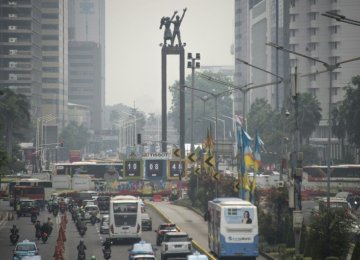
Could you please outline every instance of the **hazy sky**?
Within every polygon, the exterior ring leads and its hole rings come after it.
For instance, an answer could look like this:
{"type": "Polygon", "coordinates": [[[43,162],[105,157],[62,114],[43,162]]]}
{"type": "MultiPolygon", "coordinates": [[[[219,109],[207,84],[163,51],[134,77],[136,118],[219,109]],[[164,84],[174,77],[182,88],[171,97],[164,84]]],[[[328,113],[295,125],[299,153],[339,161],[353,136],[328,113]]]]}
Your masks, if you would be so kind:
{"type": "MultiPolygon", "coordinates": [[[[185,52],[201,53],[201,65],[233,65],[234,59],[230,52],[230,48],[234,38],[234,0],[106,0],[106,105],[121,103],[133,107],[134,103],[137,108],[147,113],[154,112],[161,113],[161,49],[159,45],[163,40],[164,31],[159,29],[161,16],[171,16],[176,9],[181,16],[185,6],[187,10],[180,29],[182,41],[186,43],[185,52]]],[[[168,73],[167,86],[171,85],[179,78],[178,56],[169,56],[168,61],[168,73]]],[[[186,69],[186,75],[191,72],[191,69],[186,69]]],[[[168,97],[168,107],[172,101],[168,97]]]]}

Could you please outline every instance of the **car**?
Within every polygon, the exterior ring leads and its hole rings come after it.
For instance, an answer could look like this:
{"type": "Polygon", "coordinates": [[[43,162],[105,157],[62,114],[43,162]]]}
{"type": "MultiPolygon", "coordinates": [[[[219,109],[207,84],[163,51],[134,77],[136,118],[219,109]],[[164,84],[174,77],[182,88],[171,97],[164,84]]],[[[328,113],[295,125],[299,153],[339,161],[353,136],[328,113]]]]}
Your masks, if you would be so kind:
{"type": "Polygon", "coordinates": [[[160,246],[164,236],[167,232],[177,232],[176,224],[172,223],[164,223],[160,224],[157,230],[154,231],[157,233],[157,237],[156,242],[157,246],[160,246]]]}
{"type": "Polygon", "coordinates": [[[200,252],[196,251],[191,255],[188,255],[187,258],[187,260],[209,260],[207,256],[199,253],[200,252]]]}
{"type": "Polygon", "coordinates": [[[143,254],[139,255],[134,256],[134,258],[132,259],[137,260],[156,260],[156,257],[154,255],[150,255],[143,254]]]}
{"type": "Polygon", "coordinates": [[[149,230],[151,231],[152,229],[152,220],[148,213],[142,213],[142,231],[149,230]]]}
{"type": "Polygon", "coordinates": [[[161,260],[168,260],[166,259],[171,258],[178,257],[176,258],[182,257],[182,258],[192,254],[192,238],[189,237],[187,233],[183,232],[168,232],[166,233],[165,233],[163,241],[161,245],[161,260]]]}
{"type": "Polygon", "coordinates": [[[39,207],[36,205],[35,200],[23,199],[22,198],[19,202],[20,206],[20,211],[22,216],[31,215],[33,213],[39,215],[39,207]]]}
{"type": "Polygon", "coordinates": [[[140,259],[135,257],[141,255],[155,256],[155,254],[153,246],[145,241],[144,242],[143,240],[138,243],[135,243],[129,251],[129,260],[138,259],[140,259]]]}
{"type": "Polygon", "coordinates": [[[100,217],[100,211],[97,205],[88,205],[84,207],[84,212],[85,212],[84,216],[84,220],[86,221],[90,220],[91,216],[94,215],[99,219],[100,217]]]}
{"type": "Polygon", "coordinates": [[[100,234],[109,234],[109,215],[103,215],[101,219],[100,226],[100,234]]]}
{"type": "Polygon", "coordinates": [[[35,242],[30,241],[26,239],[21,242],[18,242],[15,247],[13,255],[13,260],[19,260],[23,259],[24,256],[34,256],[38,255],[39,251],[35,242]]]}

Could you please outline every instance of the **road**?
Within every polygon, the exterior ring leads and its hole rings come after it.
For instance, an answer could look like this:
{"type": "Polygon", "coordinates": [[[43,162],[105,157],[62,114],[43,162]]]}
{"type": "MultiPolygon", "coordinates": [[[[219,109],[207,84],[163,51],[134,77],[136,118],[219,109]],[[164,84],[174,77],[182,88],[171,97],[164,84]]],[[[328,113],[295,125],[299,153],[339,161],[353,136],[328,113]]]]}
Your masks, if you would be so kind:
{"type": "MultiPolygon", "coordinates": [[[[173,205],[168,202],[154,202],[153,205],[172,221],[178,225],[182,230],[186,232],[202,247],[208,251],[207,242],[207,224],[199,215],[188,209],[178,206],[173,205]]],[[[14,247],[10,244],[9,237],[10,229],[14,223],[20,230],[20,240],[27,239],[34,241],[35,237],[35,231],[34,227],[30,221],[30,217],[22,217],[17,220],[16,216],[14,220],[6,220],[0,223],[0,251],[2,254],[1,259],[12,259],[12,251],[14,247]]],[[[87,247],[86,254],[88,260],[93,255],[98,259],[103,259],[102,255],[101,244],[107,235],[101,235],[99,231],[99,224],[94,225],[88,224],[88,229],[83,239],[87,247]]],[[[58,232],[60,217],[55,218],[46,211],[42,211],[39,218],[41,222],[46,221],[48,217],[52,217],[54,224],[54,230],[46,244],[44,244],[40,241],[37,243],[40,250],[40,254],[44,260],[53,259],[58,232]]],[[[77,259],[77,252],[76,247],[80,241],[80,237],[73,222],[68,212],[68,223],[66,228],[65,259],[77,259]]],[[[128,251],[131,247],[132,243],[122,244],[112,246],[112,259],[128,259],[128,251]]],[[[160,259],[160,247],[156,247],[156,235],[154,231],[145,231],[142,234],[142,239],[153,244],[156,249],[156,253],[157,259],[160,259]]],[[[152,218],[153,222],[153,230],[164,220],[160,214],[149,205],[146,210],[152,218]]],[[[0,213],[12,210],[7,206],[8,202],[0,201],[0,213]]],[[[256,259],[266,259],[260,256],[256,259]]]]}

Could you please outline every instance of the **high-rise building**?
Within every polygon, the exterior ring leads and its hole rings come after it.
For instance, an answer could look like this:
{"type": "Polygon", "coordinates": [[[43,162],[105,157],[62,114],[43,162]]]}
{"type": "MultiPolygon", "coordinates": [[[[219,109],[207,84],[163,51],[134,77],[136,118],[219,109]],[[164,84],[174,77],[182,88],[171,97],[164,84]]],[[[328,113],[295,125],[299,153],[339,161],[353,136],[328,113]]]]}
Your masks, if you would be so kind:
{"type": "Polygon", "coordinates": [[[26,95],[29,99],[31,106],[31,114],[32,118],[38,118],[41,114],[41,23],[41,5],[40,0],[0,0],[0,89],[9,88],[13,90],[17,93],[26,95]]]}
{"type": "Polygon", "coordinates": [[[102,104],[99,99],[102,95],[100,86],[101,84],[101,70],[99,61],[101,56],[100,46],[94,42],[86,42],[69,41],[69,102],[76,104],[87,106],[90,110],[90,125],[91,129],[98,131],[102,130],[102,118],[101,114],[102,110],[102,104]]]}
{"type": "Polygon", "coordinates": [[[68,40],[67,7],[67,0],[41,0],[42,22],[42,73],[42,114],[47,115],[51,114],[55,116],[59,128],[66,126],[67,120],[68,94],[68,40]]]}
{"type": "MultiPolygon", "coordinates": [[[[321,0],[301,1],[297,0],[292,2],[290,9],[290,49],[295,51],[331,64],[358,57],[360,56],[360,40],[359,27],[345,23],[341,23],[335,20],[321,15],[323,12],[331,11],[359,20],[360,4],[359,0],[321,0]]],[[[320,103],[322,110],[322,118],[320,126],[314,134],[313,139],[321,140],[325,143],[328,136],[328,123],[329,85],[330,85],[329,72],[326,73],[310,75],[306,77],[300,77],[298,84],[300,92],[310,92],[320,103]]],[[[353,61],[355,62],[346,63],[334,71],[332,77],[333,86],[332,93],[332,104],[337,104],[343,100],[345,92],[345,86],[347,86],[353,76],[359,75],[360,69],[360,61],[353,61]]],[[[303,75],[319,71],[325,70],[324,66],[311,60],[290,54],[291,67],[297,66],[298,73],[303,75]]]]}
{"type": "MultiPolygon", "coordinates": [[[[234,47],[235,57],[246,61],[254,65],[281,76],[288,74],[288,55],[278,51],[278,62],[276,62],[276,50],[264,45],[268,42],[278,42],[279,46],[287,43],[287,23],[288,1],[280,0],[235,0],[235,42],[234,47]],[[278,63],[278,69],[276,69],[276,63],[278,63]]],[[[235,85],[240,86],[250,83],[254,85],[272,82],[276,82],[277,78],[265,72],[243,64],[236,61],[234,79],[235,85]]],[[[283,106],[285,89],[283,84],[274,85],[250,90],[246,95],[246,110],[248,110],[252,102],[258,98],[265,98],[274,109],[279,109],[283,106]]],[[[243,95],[236,92],[234,100],[234,114],[243,114],[243,95]]]]}
{"type": "MultiPolygon", "coordinates": [[[[72,51],[70,55],[80,52],[82,45],[85,49],[82,52],[87,52],[86,48],[94,43],[98,46],[100,52],[97,60],[92,60],[94,66],[98,68],[100,73],[98,78],[99,82],[95,85],[92,85],[92,92],[83,93],[83,96],[94,95],[88,99],[92,102],[91,110],[92,124],[91,124],[94,130],[101,130],[103,126],[103,117],[105,102],[105,0],[69,0],[69,40],[72,42],[78,42],[71,46],[76,46],[76,51],[72,51]]],[[[77,64],[76,68],[72,67],[73,63],[68,66],[70,71],[74,70],[74,69],[89,73],[94,69],[86,65],[82,68],[80,68],[81,64],[77,64]]],[[[81,84],[73,81],[69,85],[69,89],[75,89],[78,94],[81,89],[81,84]]],[[[82,101],[71,96],[71,102],[85,105],[88,103],[83,99],[82,101]]],[[[69,59],[76,60],[76,57],[69,59]]]]}

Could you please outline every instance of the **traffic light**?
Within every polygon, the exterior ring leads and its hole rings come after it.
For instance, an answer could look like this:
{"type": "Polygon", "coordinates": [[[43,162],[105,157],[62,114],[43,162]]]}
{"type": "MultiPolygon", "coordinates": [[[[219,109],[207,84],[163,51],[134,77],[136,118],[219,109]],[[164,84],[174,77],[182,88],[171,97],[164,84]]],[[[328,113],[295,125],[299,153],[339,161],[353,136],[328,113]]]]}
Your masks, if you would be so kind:
{"type": "Polygon", "coordinates": [[[141,143],[141,135],[139,132],[137,135],[137,144],[140,145],[141,143]]]}

